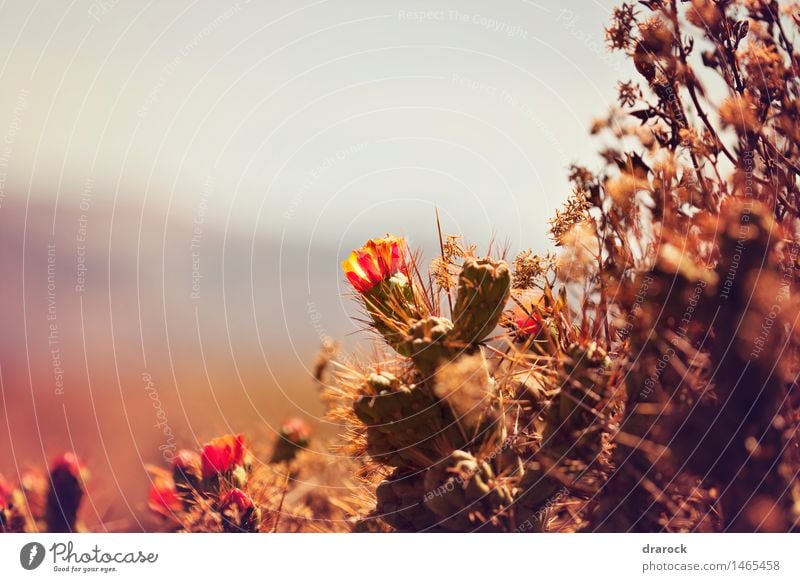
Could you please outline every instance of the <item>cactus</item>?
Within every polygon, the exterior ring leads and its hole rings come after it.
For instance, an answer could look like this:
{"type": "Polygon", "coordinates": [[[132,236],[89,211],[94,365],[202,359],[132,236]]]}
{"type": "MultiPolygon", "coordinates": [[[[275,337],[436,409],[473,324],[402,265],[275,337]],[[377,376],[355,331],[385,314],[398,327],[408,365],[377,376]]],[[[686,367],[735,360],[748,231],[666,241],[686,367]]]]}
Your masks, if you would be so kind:
{"type": "MultiPolygon", "coordinates": [[[[591,462],[601,451],[599,434],[607,431],[610,414],[602,410],[608,395],[604,381],[611,363],[600,345],[585,341],[560,348],[560,339],[576,335],[554,315],[564,313],[565,301],[548,290],[546,304],[536,308],[537,326],[525,326],[522,332],[538,334],[541,328],[549,330],[545,340],[563,363],[558,374],[546,373],[547,387],[530,381],[530,364],[546,371],[545,356],[529,342],[522,342],[532,351],[492,361],[483,342],[500,323],[510,295],[511,272],[503,261],[466,255],[458,268],[458,285],[452,311],[455,324],[440,313],[432,313],[407,325],[402,342],[383,334],[389,345],[406,358],[407,366],[396,366],[396,374],[383,369],[360,376],[354,371],[335,394],[350,394],[352,417],[347,416],[346,408],[334,408],[364,436],[363,452],[377,469],[392,468],[392,473],[376,486],[376,509],[358,523],[358,531],[370,530],[369,519],[379,520],[399,531],[533,531],[545,529],[553,507],[564,500],[562,479],[580,482],[591,462]]],[[[375,298],[363,296],[366,305],[375,298]]],[[[423,303],[437,305],[430,297],[423,303]]]]}

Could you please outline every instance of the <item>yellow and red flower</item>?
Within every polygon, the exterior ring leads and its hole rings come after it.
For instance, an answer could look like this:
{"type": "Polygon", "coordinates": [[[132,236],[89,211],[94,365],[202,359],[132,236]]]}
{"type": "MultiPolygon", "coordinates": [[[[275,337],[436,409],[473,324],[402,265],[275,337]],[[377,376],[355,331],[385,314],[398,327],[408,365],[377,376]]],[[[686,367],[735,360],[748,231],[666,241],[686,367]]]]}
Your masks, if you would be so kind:
{"type": "Polygon", "coordinates": [[[156,477],[154,482],[148,494],[148,506],[150,510],[166,517],[170,517],[182,509],[183,505],[174,483],[172,480],[162,477],[156,477]]]}
{"type": "Polygon", "coordinates": [[[206,478],[212,477],[220,473],[225,473],[232,470],[242,464],[245,452],[244,445],[244,438],[242,434],[235,435],[226,435],[212,440],[203,446],[201,452],[202,476],[206,478]]]}
{"type": "Polygon", "coordinates": [[[405,239],[391,235],[384,237],[370,240],[359,249],[353,250],[348,258],[341,264],[348,280],[359,293],[365,293],[381,282],[399,273],[407,276],[408,264],[408,252],[405,239]]]}

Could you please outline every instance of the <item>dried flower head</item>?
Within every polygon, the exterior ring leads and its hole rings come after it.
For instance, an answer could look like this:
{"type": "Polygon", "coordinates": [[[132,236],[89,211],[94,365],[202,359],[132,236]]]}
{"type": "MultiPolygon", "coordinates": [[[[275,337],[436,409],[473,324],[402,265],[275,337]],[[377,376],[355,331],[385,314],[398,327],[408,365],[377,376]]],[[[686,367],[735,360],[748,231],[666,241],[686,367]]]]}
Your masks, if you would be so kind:
{"type": "Polygon", "coordinates": [[[556,244],[561,244],[563,236],[572,229],[575,225],[584,221],[588,216],[589,205],[584,191],[579,190],[575,190],[569,198],[561,211],[557,210],[554,217],[550,219],[550,232],[556,244]]]}
{"type": "Polygon", "coordinates": [[[0,475],[0,509],[4,508],[9,502],[13,491],[12,486],[5,479],[1,473],[0,475]]]}

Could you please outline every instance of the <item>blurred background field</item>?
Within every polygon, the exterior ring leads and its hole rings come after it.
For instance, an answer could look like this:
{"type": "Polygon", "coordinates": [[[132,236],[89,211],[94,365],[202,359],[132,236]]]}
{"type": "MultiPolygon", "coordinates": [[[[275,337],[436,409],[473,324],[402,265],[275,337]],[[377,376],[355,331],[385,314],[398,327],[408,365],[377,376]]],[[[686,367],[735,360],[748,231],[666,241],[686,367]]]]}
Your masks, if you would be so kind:
{"type": "Polygon", "coordinates": [[[439,207],[444,228],[484,247],[492,239],[511,248],[544,250],[547,219],[568,195],[567,165],[575,159],[592,160],[593,144],[584,137],[593,115],[613,99],[615,80],[628,71],[605,51],[600,24],[607,21],[613,2],[448,2],[402,6],[389,2],[200,2],[142,3],[133,1],[64,3],[46,0],[0,7],[0,262],[1,471],[13,478],[26,465],[41,465],[58,450],[73,449],[83,456],[93,474],[92,506],[99,519],[128,530],[152,526],[145,515],[146,463],[159,463],[172,447],[192,447],[216,434],[242,431],[253,441],[273,434],[280,419],[293,414],[311,420],[322,437],[338,430],[319,418],[322,409],[309,367],[320,344],[330,337],[352,348],[360,342],[339,264],[353,246],[390,231],[405,235],[430,258],[436,253],[435,209],[439,207]]]}

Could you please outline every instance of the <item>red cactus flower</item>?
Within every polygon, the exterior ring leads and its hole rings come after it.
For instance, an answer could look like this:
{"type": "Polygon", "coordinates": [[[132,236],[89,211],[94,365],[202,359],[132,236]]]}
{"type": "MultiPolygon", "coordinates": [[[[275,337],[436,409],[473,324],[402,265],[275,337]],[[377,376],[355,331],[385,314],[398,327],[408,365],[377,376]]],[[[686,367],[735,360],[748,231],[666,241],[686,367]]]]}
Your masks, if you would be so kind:
{"type": "Polygon", "coordinates": [[[79,480],[82,478],[84,469],[83,465],[77,456],[71,452],[65,452],[53,459],[50,468],[51,475],[64,474],[79,480]]]}
{"type": "Polygon", "coordinates": [[[199,479],[201,474],[201,466],[202,464],[201,457],[197,452],[185,449],[180,449],[172,459],[172,472],[176,480],[184,481],[188,480],[199,479]]]}
{"type": "Polygon", "coordinates": [[[182,502],[173,481],[162,477],[157,477],[152,485],[148,494],[148,505],[149,509],[158,514],[169,517],[182,509],[182,502]]]}
{"type": "Polygon", "coordinates": [[[283,422],[280,428],[280,433],[281,437],[294,444],[302,446],[306,445],[309,441],[312,433],[311,427],[302,419],[295,417],[288,419],[283,422]]]}
{"type": "Polygon", "coordinates": [[[383,238],[369,240],[361,249],[353,250],[348,258],[342,262],[343,269],[348,280],[359,293],[365,293],[384,280],[398,273],[407,273],[407,246],[404,238],[388,235],[383,238]]]}
{"type": "Polygon", "coordinates": [[[529,315],[524,313],[515,318],[515,322],[518,332],[525,335],[536,336],[542,328],[544,324],[542,317],[537,312],[533,312],[529,315]]]}
{"type": "Polygon", "coordinates": [[[234,508],[241,514],[253,508],[254,504],[247,494],[238,488],[234,488],[227,492],[221,499],[219,505],[219,511],[224,512],[233,508],[234,508]]]}
{"type": "Polygon", "coordinates": [[[202,474],[203,478],[208,478],[231,470],[242,463],[244,454],[244,438],[242,434],[235,435],[226,435],[212,440],[203,446],[201,452],[202,474]]]}

